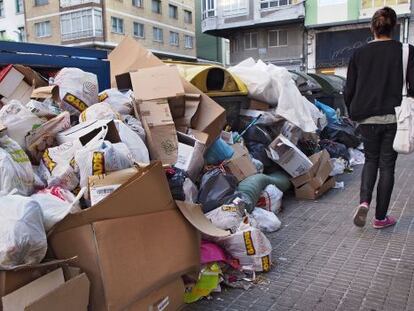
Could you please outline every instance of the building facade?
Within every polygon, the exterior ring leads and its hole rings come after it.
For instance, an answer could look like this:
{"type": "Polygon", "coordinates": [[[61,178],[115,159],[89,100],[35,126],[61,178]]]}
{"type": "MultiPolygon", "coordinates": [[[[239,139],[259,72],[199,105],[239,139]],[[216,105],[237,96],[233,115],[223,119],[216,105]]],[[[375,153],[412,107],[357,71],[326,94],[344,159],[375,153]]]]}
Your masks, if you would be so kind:
{"type": "Polygon", "coordinates": [[[228,38],[230,42],[230,61],[233,65],[249,57],[293,69],[300,70],[305,70],[304,35],[305,1],[299,0],[202,0],[202,31],[208,34],[228,38]]]}
{"type": "Polygon", "coordinates": [[[0,39],[7,40],[17,41],[21,42],[26,40],[25,23],[24,4],[24,0],[0,0],[0,39]]]}
{"type": "Polygon", "coordinates": [[[410,4],[410,0],[306,0],[306,14],[305,25],[307,29],[307,40],[306,44],[307,64],[307,70],[310,72],[317,72],[341,75],[346,77],[347,66],[350,58],[354,50],[372,40],[373,37],[370,31],[370,21],[375,11],[380,8],[386,6],[392,7],[396,12],[398,16],[398,22],[397,31],[394,32],[394,38],[403,42],[407,42],[409,33],[410,4]]]}
{"type": "Polygon", "coordinates": [[[194,2],[190,0],[25,0],[27,38],[29,42],[110,49],[114,48],[126,35],[133,37],[143,45],[159,56],[165,58],[191,60],[196,60],[196,47],[194,9],[194,2]]]}

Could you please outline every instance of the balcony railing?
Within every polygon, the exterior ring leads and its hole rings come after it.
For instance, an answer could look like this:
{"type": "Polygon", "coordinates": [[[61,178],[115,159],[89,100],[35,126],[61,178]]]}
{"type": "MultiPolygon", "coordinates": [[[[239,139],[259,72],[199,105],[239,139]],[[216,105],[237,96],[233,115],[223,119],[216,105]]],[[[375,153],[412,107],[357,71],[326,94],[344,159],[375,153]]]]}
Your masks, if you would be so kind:
{"type": "Polygon", "coordinates": [[[82,30],[80,31],[63,34],[62,35],[62,41],[67,41],[83,39],[98,37],[102,37],[104,35],[103,34],[102,30],[98,29],[99,30],[88,29],[86,30],[82,30]]]}
{"type": "Polygon", "coordinates": [[[60,0],[60,7],[64,8],[79,5],[84,4],[88,4],[92,3],[101,4],[101,0],[60,0]]]}

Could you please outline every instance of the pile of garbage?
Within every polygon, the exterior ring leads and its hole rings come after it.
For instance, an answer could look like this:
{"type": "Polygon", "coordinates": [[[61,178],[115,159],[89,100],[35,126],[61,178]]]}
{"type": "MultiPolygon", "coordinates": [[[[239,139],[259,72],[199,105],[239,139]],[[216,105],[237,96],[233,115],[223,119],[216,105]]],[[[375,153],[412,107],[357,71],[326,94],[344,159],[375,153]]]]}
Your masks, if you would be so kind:
{"type": "Polygon", "coordinates": [[[89,278],[91,283],[90,306],[93,310],[170,305],[173,310],[184,301],[189,304],[220,290],[221,285],[247,289],[255,282],[256,272],[269,272],[273,264],[271,243],[264,233],[276,232],[282,225],[277,216],[281,211],[283,194],[293,185],[297,199],[315,199],[336,185],[334,176],[342,173],[351,165],[363,163],[363,153],[357,149],[360,143],[354,124],[346,118],[339,117],[333,109],[319,102],[312,104],[301,95],[286,69],[249,60],[229,69],[246,84],[249,90],[249,107],[240,111],[240,129],[226,127],[224,110],[207,96],[180,77],[178,70],[173,66],[167,66],[132,39],[126,38],[110,55],[113,88],[100,92],[96,75],[74,68],[64,68],[47,79],[28,67],[9,65],[0,73],[0,163],[0,273],[21,278],[19,269],[24,268],[24,281],[17,282],[21,286],[0,287],[0,296],[5,296],[49,271],[44,268],[77,267],[85,273],[61,282],[60,287],[74,279],[81,283],[89,278]],[[135,55],[131,61],[125,59],[125,55],[135,55]]]}

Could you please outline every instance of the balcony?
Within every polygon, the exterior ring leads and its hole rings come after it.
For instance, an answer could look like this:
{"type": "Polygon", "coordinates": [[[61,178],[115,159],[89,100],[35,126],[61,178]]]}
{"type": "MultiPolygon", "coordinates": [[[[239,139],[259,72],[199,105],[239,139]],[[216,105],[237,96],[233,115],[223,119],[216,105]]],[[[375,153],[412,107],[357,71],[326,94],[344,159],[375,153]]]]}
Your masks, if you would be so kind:
{"type": "Polygon", "coordinates": [[[61,38],[62,42],[69,43],[66,41],[93,40],[96,38],[102,38],[103,34],[102,11],[96,8],[89,8],[79,11],[71,12],[61,15],[60,19],[61,29],[61,38]]]}
{"type": "Polygon", "coordinates": [[[75,41],[85,39],[91,39],[96,38],[103,37],[103,33],[102,29],[98,30],[99,29],[86,29],[88,30],[84,30],[68,33],[62,34],[61,38],[62,42],[67,41],[75,41]]]}
{"type": "Polygon", "coordinates": [[[278,25],[293,23],[304,19],[305,15],[305,9],[304,0],[215,0],[202,0],[203,8],[203,19],[201,23],[202,31],[206,33],[225,37],[235,29],[255,26],[278,25]]]}
{"type": "Polygon", "coordinates": [[[65,8],[87,4],[101,4],[101,0],[60,0],[60,6],[61,8],[65,8]]]}

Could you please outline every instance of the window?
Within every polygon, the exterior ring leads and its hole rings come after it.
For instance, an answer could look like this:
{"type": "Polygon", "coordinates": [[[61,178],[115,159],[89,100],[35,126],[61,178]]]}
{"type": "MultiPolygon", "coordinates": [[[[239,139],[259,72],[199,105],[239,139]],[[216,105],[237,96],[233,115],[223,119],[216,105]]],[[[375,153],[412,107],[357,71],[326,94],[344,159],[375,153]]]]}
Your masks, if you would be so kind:
{"type": "Polygon", "coordinates": [[[0,33],[0,40],[2,40],[6,39],[6,31],[5,30],[1,30],[0,33]]]}
{"type": "Polygon", "coordinates": [[[258,37],[257,33],[245,33],[244,36],[244,48],[245,50],[252,49],[257,49],[258,37]]]}
{"type": "Polygon", "coordinates": [[[205,19],[209,17],[213,17],[216,16],[216,12],[215,7],[216,9],[216,4],[215,0],[202,0],[202,2],[203,8],[202,6],[203,19],[205,19]]]}
{"type": "Polygon", "coordinates": [[[0,17],[4,17],[5,14],[4,9],[4,1],[2,0],[0,0],[0,17]]]}
{"type": "Polygon", "coordinates": [[[111,17],[112,28],[112,32],[115,33],[123,34],[124,32],[124,26],[123,19],[114,17],[111,17]]]}
{"type": "Polygon", "coordinates": [[[61,15],[60,21],[61,25],[61,29],[62,41],[79,39],[91,37],[102,36],[103,32],[102,19],[102,12],[98,10],[92,9],[85,9],[87,10],[78,11],[61,15]]]}
{"type": "Polygon", "coordinates": [[[248,4],[247,0],[224,0],[224,4],[223,13],[224,16],[238,15],[243,14],[247,14],[247,8],[248,4]]]}
{"type": "Polygon", "coordinates": [[[35,29],[36,37],[40,38],[45,37],[51,36],[51,26],[50,21],[47,21],[43,22],[35,23],[35,29]]]}
{"type": "Polygon", "coordinates": [[[236,38],[230,40],[230,52],[233,53],[238,52],[239,50],[239,40],[236,38]]]}
{"type": "Polygon", "coordinates": [[[409,0],[362,0],[362,9],[381,8],[379,7],[388,6],[403,4],[408,4],[409,2],[409,0]]]}
{"type": "Polygon", "coordinates": [[[25,30],[24,26],[20,26],[22,27],[18,27],[18,41],[21,42],[22,42],[26,41],[26,37],[25,30]]]}
{"type": "Polygon", "coordinates": [[[152,0],[152,12],[159,14],[161,14],[161,1],[159,0],[152,0]]]}
{"type": "Polygon", "coordinates": [[[23,0],[15,0],[16,2],[16,12],[17,14],[25,12],[24,11],[24,5],[23,0]]]}
{"type": "Polygon", "coordinates": [[[276,47],[287,46],[288,44],[288,34],[287,30],[272,30],[268,32],[268,46],[271,47],[276,47]]]}
{"type": "Polygon", "coordinates": [[[184,22],[188,24],[192,24],[192,12],[187,10],[184,10],[184,22]]]}
{"type": "Polygon", "coordinates": [[[143,0],[132,0],[132,5],[136,7],[142,8],[143,6],[143,0]]]}
{"type": "Polygon", "coordinates": [[[170,31],[170,38],[169,36],[170,40],[169,41],[171,46],[179,46],[179,33],[170,31]]]}
{"type": "Polygon", "coordinates": [[[34,2],[35,6],[39,6],[48,4],[48,0],[34,0],[34,2]]]}
{"type": "Polygon", "coordinates": [[[178,10],[177,6],[169,4],[169,17],[174,19],[178,19],[178,10]]]}
{"type": "Polygon", "coordinates": [[[290,5],[292,4],[292,0],[262,0],[260,1],[261,7],[261,9],[265,9],[277,7],[283,6],[290,5]]]}
{"type": "Polygon", "coordinates": [[[184,36],[185,42],[185,48],[190,49],[194,48],[193,47],[193,37],[188,35],[186,35],[184,36]]]}
{"type": "Polygon", "coordinates": [[[143,38],[145,37],[144,32],[144,24],[139,23],[135,22],[133,24],[133,33],[135,37],[139,38],[143,38]]]}
{"type": "Polygon", "coordinates": [[[159,28],[155,27],[153,27],[153,41],[158,42],[163,42],[163,30],[159,28]]]}

